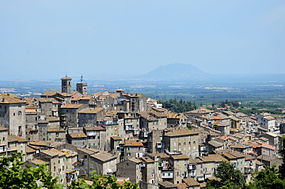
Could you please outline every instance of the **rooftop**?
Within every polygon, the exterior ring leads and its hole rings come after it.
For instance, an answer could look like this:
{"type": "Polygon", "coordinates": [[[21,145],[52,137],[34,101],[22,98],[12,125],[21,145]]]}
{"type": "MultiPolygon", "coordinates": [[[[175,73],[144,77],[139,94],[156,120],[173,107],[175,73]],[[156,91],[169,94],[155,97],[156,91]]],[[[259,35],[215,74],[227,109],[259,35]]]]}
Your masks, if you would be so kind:
{"type": "Polygon", "coordinates": [[[105,162],[110,161],[117,158],[117,157],[112,155],[112,154],[109,153],[104,151],[101,151],[95,154],[91,155],[91,157],[98,160],[102,162],[105,162]]]}

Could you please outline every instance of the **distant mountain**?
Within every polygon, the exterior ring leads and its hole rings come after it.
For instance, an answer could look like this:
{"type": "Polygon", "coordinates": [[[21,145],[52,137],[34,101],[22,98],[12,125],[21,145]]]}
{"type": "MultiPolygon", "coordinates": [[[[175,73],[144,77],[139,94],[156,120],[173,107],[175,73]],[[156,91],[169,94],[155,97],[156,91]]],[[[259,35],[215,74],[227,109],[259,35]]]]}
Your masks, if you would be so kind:
{"type": "Polygon", "coordinates": [[[194,81],[205,80],[209,79],[209,74],[205,73],[196,67],[192,65],[188,64],[176,63],[175,64],[171,64],[160,66],[157,68],[145,74],[140,76],[139,78],[145,80],[168,81],[194,81]]]}

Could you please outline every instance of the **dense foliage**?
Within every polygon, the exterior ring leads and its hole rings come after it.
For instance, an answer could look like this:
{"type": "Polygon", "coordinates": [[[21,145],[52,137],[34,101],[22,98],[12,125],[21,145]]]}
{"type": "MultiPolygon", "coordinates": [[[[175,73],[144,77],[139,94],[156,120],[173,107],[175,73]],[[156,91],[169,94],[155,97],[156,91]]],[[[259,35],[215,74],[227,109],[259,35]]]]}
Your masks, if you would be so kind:
{"type": "Polygon", "coordinates": [[[244,185],[244,179],[240,170],[236,170],[232,164],[227,162],[222,162],[218,167],[215,175],[217,178],[217,180],[211,180],[207,182],[207,188],[239,188],[244,185]]]}
{"type": "MultiPolygon", "coordinates": [[[[53,178],[48,169],[46,165],[37,165],[37,167],[33,167],[21,161],[22,157],[22,154],[12,154],[11,157],[4,156],[0,158],[0,188],[22,189],[23,188],[32,189],[36,189],[43,188],[52,189],[63,188],[63,186],[57,183],[57,178],[53,178]]],[[[78,179],[78,181],[73,181],[71,185],[67,188],[74,189],[86,188],[89,189],[101,189],[105,188],[120,189],[138,189],[138,184],[136,183],[124,182],[123,186],[117,183],[116,182],[116,177],[112,175],[108,176],[97,175],[93,172],[91,179],[93,185],[89,185],[82,179],[78,179]]]]}
{"type": "Polygon", "coordinates": [[[0,158],[0,188],[10,188],[12,189],[29,188],[33,189],[42,188],[52,189],[57,188],[62,188],[62,186],[57,184],[57,178],[53,178],[48,170],[46,165],[38,165],[38,167],[33,167],[21,161],[23,155],[19,154],[12,154],[12,156],[10,157],[4,156],[0,158]]]}
{"type": "Polygon", "coordinates": [[[92,184],[90,185],[87,184],[84,180],[79,178],[77,182],[73,181],[71,185],[68,187],[71,189],[84,189],[82,188],[91,189],[102,189],[106,188],[117,189],[137,189],[139,188],[137,183],[132,183],[125,181],[123,185],[116,183],[116,177],[112,175],[107,176],[99,175],[95,174],[95,171],[94,171],[91,178],[92,184]]]}
{"type": "Polygon", "coordinates": [[[159,103],[161,103],[164,109],[165,108],[169,109],[169,110],[174,112],[179,113],[185,112],[193,110],[197,108],[195,104],[190,101],[185,101],[181,99],[179,101],[175,99],[172,99],[164,101],[159,101],[159,103]]]}

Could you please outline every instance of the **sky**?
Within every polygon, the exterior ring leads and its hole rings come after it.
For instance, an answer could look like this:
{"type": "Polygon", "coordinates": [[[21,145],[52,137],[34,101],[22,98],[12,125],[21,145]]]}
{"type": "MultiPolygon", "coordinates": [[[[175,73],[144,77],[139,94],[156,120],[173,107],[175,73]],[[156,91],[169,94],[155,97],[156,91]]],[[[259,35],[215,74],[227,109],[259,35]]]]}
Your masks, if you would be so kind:
{"type": "Polygon", "coordinates": [[[236,74],[285,73],[285,0],[279,0],[126,0],[8,0],[0,0],[0,80],[25,79],[54,79],[66,75],[78,78],[82,73],[85,77],[92,78],[107,76],[132,76],[144,74],[160,66],[175,63],[191,64],[208,73],[221,74],[236,74]]]}

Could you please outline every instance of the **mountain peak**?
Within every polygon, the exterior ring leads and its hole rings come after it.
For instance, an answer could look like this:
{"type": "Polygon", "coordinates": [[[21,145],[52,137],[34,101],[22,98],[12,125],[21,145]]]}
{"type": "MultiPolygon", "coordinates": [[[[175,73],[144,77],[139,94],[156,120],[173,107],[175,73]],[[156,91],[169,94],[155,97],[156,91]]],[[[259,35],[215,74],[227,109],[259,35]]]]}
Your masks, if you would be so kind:
{"type": "Polygon", "coordinates": [[[167,81],[171,80],[175,81],[179,81],[184,80],[182,81],[193,80],[204,80],[206,77],[208,75],[196,67],[190,64],[177,63],[173,63],[173,64],[164,65],[160,66],[153,70],[142,76],[143,79],[150,80],[163,80],[167,81]]]}

